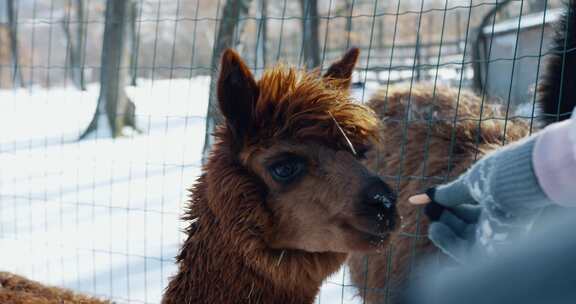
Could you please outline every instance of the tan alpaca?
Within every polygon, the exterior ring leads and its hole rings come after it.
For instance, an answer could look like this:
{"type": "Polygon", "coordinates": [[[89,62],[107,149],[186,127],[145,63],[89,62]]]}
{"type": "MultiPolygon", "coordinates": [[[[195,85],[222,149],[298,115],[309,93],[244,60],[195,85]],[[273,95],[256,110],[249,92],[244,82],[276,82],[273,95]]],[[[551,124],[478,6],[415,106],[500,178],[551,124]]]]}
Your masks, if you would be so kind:
{"type": "Polygon", "coordinates": [[[108,304],[111,302],[91,297],[77,294],[65,289],[54,287],[48,287],[20,276],[5,272],[0,272],[0,303],[5,304],[108,304]]]}
{"type": "Polygon", "coordinates": [[[481,109],[482,99],[470,92],[444,87],[435,88],[425,85],[419,85],[412,88],[400,87],[383,88],[374,95],[369,104],[382,119],[381,142],[375,149],[368,154],[367,164],[385,178],[386,183],[397,185],[399,189],[397,206],[402,220],[402,228],[386,241],[378,252],[365,254],[361,253],[353,254],[348,263],[350,267],[352,281],[359,287],[359,294],[365,298],[368,303],[386,303],[386,299],[395,302],[403,291],[406,279],[419,257],[435,251],[434,246],[427,239],[427,221],[420,208],[407,203],[409,197],[424,190],[429,187],[452,179],[462,173],[478,158],[502,145],[504,137],[508,143],[529,135],[529,124],[519,119],[504,120],[505,114],[502,107],[486,102],[481,109]],[[479,123],[481,110],[483,122],[479,123]],[[398,181],[397,176],[403,177],[398,181]]]}
{"type": "Polygon", "coordinates": [[[504,108],[481,98],[470,92],[442,87],[417,86],[411,90],[405,87],[388,89],[383,88],[373,96],[369,104],[384,123],[381,130],[382,141],[369,156],[367,162],[369,166],[384,176],[401,177],[399,181],[395,178],[387,179],[389,183],[396,181],[399,187],[398,210],[403,219],[404,227],[394,234],[383,246],[379,254],[353,254],[349,262],[353,282],[360,287],[359,293],[369,303],[395,303],[404,290],[406,281],[419,257],[435,251],[427,236],[427,222],[420,209],[408,204],[408,198],[431,186],[448,181],[456,177],[482,156],[506,143],[510,143],[528,135],[537,128],[556,121],[569,118],[572,110],[576,105],[576,24],[576,0],[566,1],[567,9],[557,27],[550,54],[546,59],[544,74],[539,81],[537,100],[540,112],[533,125],[529,120],[509,119],[504,108]]]}

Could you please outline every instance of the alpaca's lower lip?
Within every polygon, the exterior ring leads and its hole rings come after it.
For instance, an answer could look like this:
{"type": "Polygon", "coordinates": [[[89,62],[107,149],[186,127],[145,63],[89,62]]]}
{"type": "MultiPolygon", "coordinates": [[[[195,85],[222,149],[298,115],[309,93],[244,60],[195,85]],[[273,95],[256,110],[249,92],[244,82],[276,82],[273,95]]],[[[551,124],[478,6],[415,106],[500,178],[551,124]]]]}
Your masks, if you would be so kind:
{"type": "Polygon", "coordinates": [[[390,231],[381,232],[373,231],[350,225],[350,228],[355,231],[362,234],[368,235],[369,237],[378,238],[382,239],[387,237],[390,233],[390,231]]]}
{"type": "Polygon", "coordinates": [[[367,233],[377,235],[382,234],[386,234],[390,232],[395,230],[399,221],[395,217],[380,215],[369,214],[363,216],[361,221],[355,225],[351,225],[357,230],[367,233]],[[361,224],[364,223],[364,225],[361,224]]]}
{"type": "Polygon", "coordinates": [[[377,233],[365,232],[361,232],[364,234],[365,240],[371,243],[372,244],[381,244],[387,240],[390,237],[390,233],[389,232],[383,233],[377,233]]]}

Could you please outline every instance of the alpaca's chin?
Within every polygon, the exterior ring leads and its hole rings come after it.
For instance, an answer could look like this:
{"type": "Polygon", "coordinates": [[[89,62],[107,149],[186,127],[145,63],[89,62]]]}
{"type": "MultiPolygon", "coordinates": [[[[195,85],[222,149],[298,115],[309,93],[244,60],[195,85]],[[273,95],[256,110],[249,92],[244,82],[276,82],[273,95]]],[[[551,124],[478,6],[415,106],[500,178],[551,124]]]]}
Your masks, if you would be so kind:
{"type": "Polygon", "coordinates": [[[368,229],[361,227],[351,226],[351,225],[347,227],[349,236],[348,239],[349,241],[348,246],[350,247],[350,251],[355,252],[365,252],[374,251],[382,247],[386,243],[390,236],[393,231],[388,230],[386,231],[380,231],[380,229],[368,229]]]}

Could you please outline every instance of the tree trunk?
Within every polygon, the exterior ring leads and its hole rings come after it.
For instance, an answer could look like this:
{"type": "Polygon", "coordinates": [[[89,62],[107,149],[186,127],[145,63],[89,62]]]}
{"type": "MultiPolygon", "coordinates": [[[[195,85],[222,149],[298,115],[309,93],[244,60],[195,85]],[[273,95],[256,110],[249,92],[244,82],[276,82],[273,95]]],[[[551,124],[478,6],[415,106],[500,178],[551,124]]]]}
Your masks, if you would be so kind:
{"type": "Polygon", "coordinates": [[[140,8],[137,1],[131,1],[130,5],[129,18],[129,29],[131,38],[129,42],[130,58],[130,63],[129,61],[131,84],[133,86],[137,86],[138,68],[139,34],[139,29],[136,25],[136,20],[139,14],[139,10],[140,8]]]}
{"type": "Polygon", "coordinates": [[[266,62],[267,50],[266,46],[267,40],[267,0],[260,0],[259,2],[260,6],[258,11],[259,15],[259,27],[257,32],[256,49],[255,63],[254,68],[262,67],[262,68],[266,66],[266,62]],[[258,65],[259,59],[261,59],[261,66],[258,65]]]}
{"type": "Polygon", "coordinates": [[[378,40],[378,49],[383,52],[384,46],[385,31],[384,26],[384,19],[379,17],[377,23],[378,21],[379,34],[377,38],[378,40]]]}
{"type": "Polygon", "coordinates": [[[85,77],[84,71],[85,55],[84,51],[85,47],[86,32],[87,28],[85,16],[85,0],[76,0],[76,14],[78,22],[76,29],[77,33],[75,49],[77,60],[73,70],[79,86],[81,90],[86,90],[85,77]]]}
{"type": "Polygon", "coordinates": [[[535,13],[544,11],[547,7],[547,2],[549,1],[539,0],[532,0],[528,3],[529,5],[529,10],[528,8],[529,13],[535,13]]]}
{"type": "Polygon", "coordinates": [[[17,21],[18,13],[15,5],[14,0],[7,0],[7,11],[10,45],[11,50],[12,66],[12,79],[14,86],[23,86],[24,82],[22,74],[19,63],[19,52],[17,30],[18,23],[17,21]]]}
{"type": "Polygon", "coordinates": [[[416,34],[415,47],[415,70],[416,75],[415,80],[420,82],[421,78],[421,74],[422,70],[421,66],[422,62],[421,49],[421,37],[418,29],[418,31],[416,34]]]}
{"type": "Polygon", "coordinates": [[[103,123],[109,125],[112,137],[121,136],[124,126],[130,126],[136,129],[135,122],[135,106],[127,97],[125,90],[128,74],[128,61],[129,57],[128,48],[129,33],[128,26],[128,12],[131,1],[106,0],[106,13],[104,35],[101,59],[100,88],[100,94],[98,100],[97,108],[90,124],[81,139],[101,127],[103,123]]]}
{"type": "Polygon", "coordinates": [[[74,38],[72,35],[70,27],[70,14],[63,19],[63,29],[67,39],[68,59],[68,68],[72,81],[77,88],[81,90],[86,90],[84,70],[84,50],[86,27],[84,4],[84,0],[76,0],[75,10],[76,20],[76,33],[74,38]]]}
{"type": "MultiPolygon", "coordinates": [[[[349,49],[351,44],[351,38],[353,27],[352,21],[354,8],[354,3],[349,0],[345,0],[345,9],[348,15],[346,16],[345,31],[347,36],[346,43],[346,49],[349,49]]],[[[381,20],[382,18],[378,19],[381,20]]]]}
{"type": "Polygon", "coordinates": [[[300,4],[302,12],[302,29],[303,37],[302,43],[304,64],[308,69],[312,69],[320,65],[319,29],[318,5],[317,0],[300,0],[300,4]]]}
{"type": "MultiPolygon", "coordinates": [[[[222,118],[217,105],[216,86],[218,75],[218,66],[221,54],[224,49],[235,47],[234,34],[237,28],[242,26],[240,23],[241,19],[245,18],[249,11],[251,0],[227,0],[223,8],[216,39],[214,42],[213,53],[211,61],[211,73],[208,111],[206,121],[205,140],[203,152],[204,159],[206,159],[213,141],[212,134],[216,125],[222,122],[222,118]]],[[[240,29],[238,32],[242,32],[240,29]]]]}

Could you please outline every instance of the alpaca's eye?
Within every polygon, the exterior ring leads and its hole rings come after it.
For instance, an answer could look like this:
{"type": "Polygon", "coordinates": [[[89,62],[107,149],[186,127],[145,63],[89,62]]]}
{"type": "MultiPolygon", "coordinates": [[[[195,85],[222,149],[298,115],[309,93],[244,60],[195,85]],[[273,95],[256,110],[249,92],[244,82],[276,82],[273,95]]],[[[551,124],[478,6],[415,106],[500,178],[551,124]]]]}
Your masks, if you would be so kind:
{"type": "Polygon", "coordinates": [[[358,159],[366,159],[366,154],[370,151],[371,147],[369,146],[365,146],[367,147],[362,147],[357,149],[357,154],[356,154],[358,159]]]}
{"type": "Polygon", "coordinates": [[[276,182],[287,183],[291,182],[301,175],[304,170],[304,162],[302,159],[294,158],[289,158],[275,163],[269,167],[269,171],[272,176],[276,182]]]}

